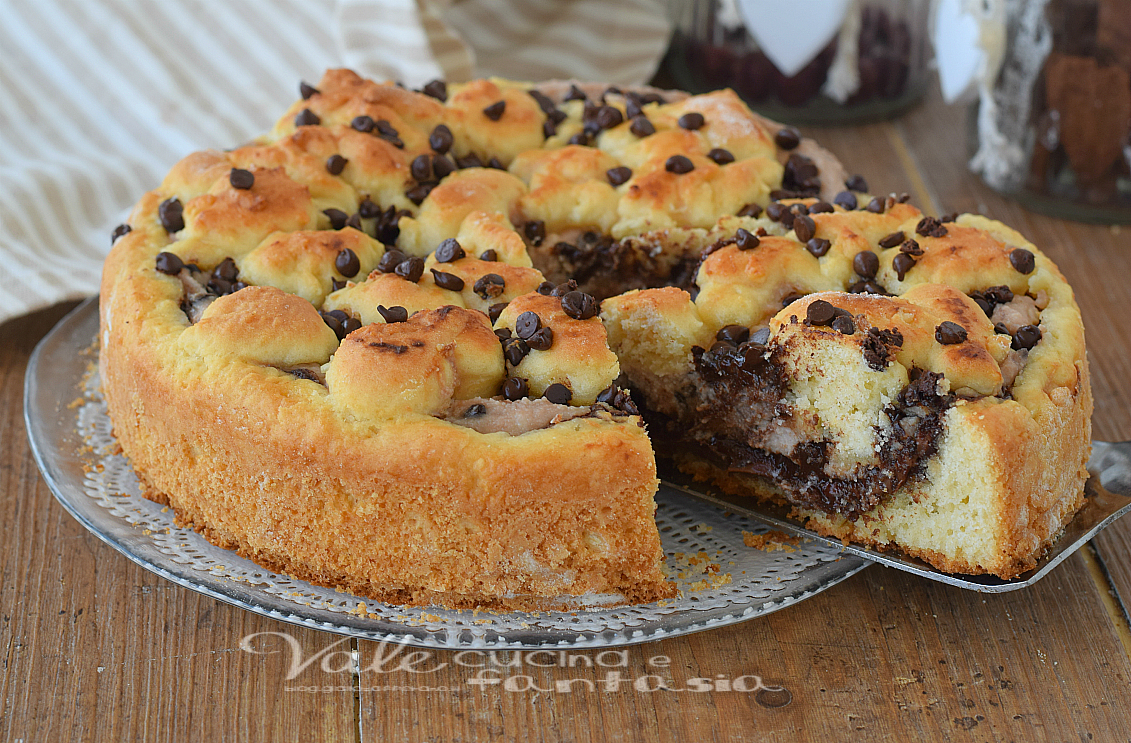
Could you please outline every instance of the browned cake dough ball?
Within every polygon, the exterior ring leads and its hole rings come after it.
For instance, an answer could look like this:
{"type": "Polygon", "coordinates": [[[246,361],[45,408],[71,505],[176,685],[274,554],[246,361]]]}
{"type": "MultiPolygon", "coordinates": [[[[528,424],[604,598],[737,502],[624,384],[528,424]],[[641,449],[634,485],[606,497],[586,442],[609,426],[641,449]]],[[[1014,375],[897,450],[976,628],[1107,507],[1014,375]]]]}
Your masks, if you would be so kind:
{"type": "Polygon", "coordinates": [[[1024,564],[1076,508],[1090,401],[1077,311],[1062,277],[1041,253],[1008,228],[973,216],[942,223],[895,198],[873,198],[821,148],[755,115],[729,90],[700,96],[592,85],[485,80],[412,90],[332,69],[258,141],[232,151],[190,154],[134,209],[103,269],[100,370],[115,431],[147,490],[214,541],[286,572],[394,602],[513,607],[565,606],[562,595],[639,602],[672,596],[654,523],[655,460],[637,405],[643,403],[655,443],[666,448],[681,430],[684,467],[729,486],[792,501],[819,529],[871,543],[899,546],[947,568],[1007,573],[1024,564]],[[985,482],[965,506],[942,505],[932,486],[948,492],[955,450],[985,482]],[[1021,458],[1037,441],[1054,452],[1058,475],[1021,458]],[[918,513],[935,507],[928,537],[910,537],[918,513]],[[964,518],[977,539],[948,523],[964,518]]]}

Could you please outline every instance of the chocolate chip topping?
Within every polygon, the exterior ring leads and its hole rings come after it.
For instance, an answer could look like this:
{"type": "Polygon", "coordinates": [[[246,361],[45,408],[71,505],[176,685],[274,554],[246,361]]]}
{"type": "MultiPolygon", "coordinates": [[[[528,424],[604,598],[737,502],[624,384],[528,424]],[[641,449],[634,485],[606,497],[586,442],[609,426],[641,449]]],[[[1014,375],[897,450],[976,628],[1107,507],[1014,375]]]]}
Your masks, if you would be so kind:
{"type": "Polygon", "coordinates": [[[505,286],[505,281],[503,277],[497,274],[492,273],[488,273],[477,280],[473,286],[474,292],[479,296],[484,299],[496,297],[503,293],[505,286]]]}
{"type": "Polygon", "coordinates": [[[183,214],[183,205],[177,197],[172,197],[163,201],[159,204],[158,211],[159,220],[168,233],[174,233],[184,229],[185,225],[183,214]]]}
{"type": "Polygon", "coordinates": [[[520,338],[524,340],[528,339],[541,328],[541,321],[538,315],[531,311],[525,311],[519,315],[515,322],[515,334],[520,338]]]}
{"type": "Polygon", "coordinates": [[[294,123],[295,127],[318,125],[321,123],[321,118],[308,108],[304,108],[300,113],[295,116],[294,123]]]}
{"type": "Polygon", "coordinates": [[[413,179],[417,181],[430,181],[432,177],[431,156],[424,154],[415,157],[410,166],[410,173],[413,179]]]}
{"type": "Polygon", "coordinates": [[[683,155],[673,155],[666,160],[665,169],[669,172],[677,174],[685,174],[694,170],[694,165],[690,159],[683,155]]]}
{"type": "Polygon", "coordinates": [[[651,135],[655,133],[654,126],[647,117],[641,114],[632,118],[629,129],[632,134],[639,138],[643,138],[651,135]]]}
{"type": "Polygon", "coordinates": [[[840,191],[834,198],[834,203],[843,209],[849,211],[857,209],[858,203],[856,196],[849,191],[840,191]]]}
{"type": "Polygon", "coordinates": [[[883,248],[888,249],[898,246],[905,240],[905,235],[903,231],[898,231],[889,234],[879,240],[878,245],[883,248]]]}
{"type": "Polygon", "coordinates": [[[737,213],[737,216],[744,217],[757,218],[762,212],[762,208],[756,203],[745,204],[737,213]]]}
{"type": "Polygon", "coordinates": [[[750,331],[748,327],[735,324],[730,324],[719,329],[716,334],[716,340],[730,343],[736,346],[748,340],[750,336],[750,331]]]}
{"type": "Polygon", "coordinates": [[[400,250],[392,249],[386,251],[378,263],[377,269],[383,273],[391,273],[403,262],[409,257],[400,250]]]}
{"type": "Polygon", "coordinates": [[[814,237],[816,226],[814,220],[806,214],[795,217],[793,224],[793,229],[799,242],[807,242],[814,237]]]}
{"type": "Polygon", "coordinates": [[[788,210],[785,205],[777,202],[773,202],[768,205],[767,206],[765,211],[766,217],[776,222],[780,222],[788,212],[788,210]]]}
{"type": "Polygon", "coordinates": [[[465,283],[463,279],[453,274],[439,271],[434,268],[430,270],[434,278],[434,282],[439,288],[457,292],[463,291],[465,283]]]}
{"type": "Polygon", "coordinates": [[[688,130],[697,130],[705,125],[705,120],[702,114],[697,112],[690,112],[681,116],[678,120],[678,125],[682,128],[688,130]]]}
{"type": "Polygon", "coordinates": [[[714,148],[707,153],[707,157],[720,166],[731,163],[735,161],[734,155],[728,150],[721,148],[714,148]]]}
{"type": "Polygon", "coordinates": [[[438,124],[432,131],[429,137],[429,145],[437,154],[446,154],[454,142],[454,137],[449,127],[443,124],[438,124]]]}
{"type": "Polygon", "coordinates": [[[639,410],[632,400],[629,392],[620,388],[613,384],[601,391],[596,397],[595,402],[600,403],[619,410],[630,415],[639,415],[639,410]]]}
{"type": "Polygon", "coordinates": [[[571,318],[579,320],[585,320],[596,316],[599,310],[597,301],[590,294],[574,290],[564,294],[561,298],[562,311],[571,318]]]}
{"type": "Polygon", "coordinates": [[[486,117],[493,121],[498,121],[504,114],[506,107],[506,100],[500,100],[482,109],[486,117]]]}
{"type": "Polygon", "coordinates": [[[552,287],[548,295],[558,298],[560,298],[569,292],[577,290],[578,286],[577,281],[573,279],[569,279],[568,281],[552,287]]]}
{"type": "Polygon", "coordinates": [[[744,251],[757,248],[760,242],[758,237],[749,231],[743,228],[737,228],[734,239],[737,250],[744,251]]]}
{"type": "Polygon", "coordinates": [[[587,101],[587,97],[583,91],[575,84],[571,84],[570,88],[563,101],[569,101],[576,100],[587,101]]]}
{"type": "Polygon", "coordinates": [[[550,402],[563,405],[568,405],[572,398],[572,392],[566,385],[559,383],[553,383],[546,388],[543,396],[550,402]]]}
{"type": "Polygon", "coordinates": [[[1035,258],[1033,253],[1023,248],[1019,248],[1012,250],[1009,254],[1009,260],[1014,269],[1023,274],[1030,274],[1035,268],[1035,258]]]}
{"type": "Polygon", "coordinates": [[[335,292],[341,289],[346,287],[347,283],[346,281],[340,281],[335,278],[331,278],[331,293],[335,292]]]}
{"type": "Polygon", "coordinates": [[[549,327],[543,327],[532,334],[526,341],[531,350],[545,351],[549,350],[553,342],[553,330],[549,327]]]}
{"type": "Polygon", "coordinates": [[[530,348],[526,342],[519,338],[510,338],[503,341],[503,348],[504,356],[509,364],[513,366],[518,366],[529,352],[530,348]]]}
{"type": "Polygon", "coordinates": [[[824,300],[816,300],[807,306],[806,321],[810,326],[828,326],[837,315],[836,308],[830,303],[824,300]]]}
{"type": "Polygon", "coordinates": [[[417,283],[423,275],[424,267],[424,260],[418,257],[411,257],[401,263],[394,269],[394,273],[412,283],[417,283]]]}
{"type": "Polygon", "coordinates": [[[332,175],[340,175],[348,162],[348,160],[339,154],[335,153],[328,158],[325,163],[326,170],[332,175]]]}
{"type": "Polygon", "coordinates": [[[951,321],[945,321],[936,328],[935,334],[935,338],[937,342],[943,345],[953,345],[963,343],[967,338],[967,332],[964,327],[951,321]]]}
{"type": "Polygon", "coordinates": [[[1042,339],[1042,332],[1037,326],[1031,325],[1026,325],[1020,327],[1013,335],[1012,348],[1017,350],[1028,349],[1032,349],[1042,339]]]}
{"type": "Polygon", "coordinates": [[[916,262],[914,258],[907,253],[900,252],[892,261],[892,267],[895,271],[899,280],[902,281],[907,273],[915,266],[916,262]]]}
{"type": "Polygon", "coordinates": [[[815,257],[821,257],[827,254],[831,246],[831,242],[829,240],[821,238],[812,238],[806,242],[806,249],[815,257]]]}
{"type": "Polygon", "coordinates": [[[473,418],[480,417],[486,414],[486,407],[482,404],[473,404],[466,409],[462,415],[463,418],[473,418]]]}
{"type": "Polygon", "coordinates": [[[132,231],[132,227],[128,224],[124,223],[116,226],[111,235],[111,245],[115,244],[120,238],[132,231]]]}
{"type": "Polygon", "coordinates": [[[408,314],[406,308],[399,306],[386,307],[382,305],[378,305],[377,310],[386,323],[396,323],[408,321],[408,314]]]}
{"type": "Polygon", "coordinates": [[[358,257],[354,251],[349,248],[345,248],[338,253],[335,259],[335,267],[340,274],[348,278],[356,276],[360,270],[360,262],[358,257]]]}
{"type": "Polygon", "coordinates": [[[537,247],[541,245],[545,238],[546,234],[545,223],[541,220],[528,220],[523,225],[523,233],[526,239],[532,246],[537,247]]]}
{"type": "Polygon", "coordinates": [[[364,133],[371,133],[376,127],[376,123],[374,119],[367,115],[360,115],[351,120],[351,127],[355,130],[364,133]]]}
{"type": "Polygon", "coordinates": [[[304,81],[300,81],[299,91],[303,100],[307,100],[312,96],[321,93],[318,89],[310,85],[304,81]]]}
{"type": "Polygon", "coordinates": [[[605,130],[610,129],[621,124],[624,120],[623,115],[618,108],[610,106],[603,106],[598,109],[593,121],[600,130],[605,130]]]}
{"type": "Polygon", "coordinates": [[[585,146],[589,144],[589,138],[587,134],[583,132],[579,132],[570,137],[567,144],[585,146]]]}
{"type": "Polygon", "coordinates": [[[229,182],[232,187],[238,190],[247,190],[253,187],[255,180],[254,174],[250,171],[244,169],[232,168],[229,175],[229,182]]]}
{"type": "Polygon", "coordinates": [[[835,317],[830,326],[838,332],[844,335],[851,335],[855,334],[856,330],[855,322],[850,315],[846,314],[835,317]]]}
{"type": "Polygon", "coordinates": [[[866,250],[858,253],[853,260],[853,269],[855,273],[865,279],[870,279],[875,277],[879,269],[879,260],[876,254],[871,251],[866,250]]]}
{"type": "Polygon", "coordinates": [[[340,230],[344,228],[349,217],[344,211],[334,208],[330,208],[323,211],[323,214],[327,216],[330,222],[331,228],[335,230],[340,230]]]}
{"type": "Polygon", "coordinates": [[[631,169],[625,166],[619,166],[606,171],[607,178],[611,185],[617,187],[624,184],[631,178],[633,173],[631,169]]]}
{"type": "Polygon", "coordinates": [[[916,232],[919,236],[941,238],[948,234],[947,228],[936,218],[927,216],[920,220],[916,227],[916,232]]]}
{"type": "MultiPolygon", "coordinates": [[[[501,302],[490,305],[488,309],[488,316],[492,324],[496,322],[504,309],[510,304],[506,302],[501,302]]],[[[509,329],[504,328],[499,330],[495,331],[497,335],[505,331],[509,338],[510,333],[509,329]]]]}
{"type": "Polygon", "coordinates": [[[877,197],[873,197],[869,202],[865,208],[867,211],[879,214],[885,211],[885,202],[877,197]]]}
{"type": "Polygon", "coordinates": [[[849,191],[862,192],[868,192],[868,186],[866,181],[862,175],[857,174],[852,176],[845,181],[845,186],[849,191]]]}
{"type": "Polygon", "coordinates": [[[488,249],[480,253],[479,260],[487,262],[494,262],[498,261],[498,255],[496,249],[488,249]]]}
{"type": "Polygon", "coordinates": [[[177,275],[184,268],[184,264],[181,258],[175,254],[170,252],[161,252],[156,257],[156,270],[161,273],[169,275],[177,275]]]}
{"type": "Polygon", "coordinates": [[[801,138],[799,131],[796,128],[787,126],[779,130],[775,135],[774,140],[776,145],[783,150],[793,150],[800,144],[801,138]]]}
{"type": "Polygon", "coordinates": [[[881,329],[872,327],[867,330],[862,346],[864,358],[869,367],[877,371],[885,369],[893,353],[893,349],[902,347],[904,338],[898,329],[881,329]]]}
{"type": "Polygon", "coordinates": [[[466,254],[464,250],[458,241],[452,238],[447,238],[438,245],[434,252],[435,260],[440,263],[449,263],[464,258],[466,254]]]}
{"type": "Polygon", "coordinates": [[[526,379],[515,377],[509,377],[503,385],[503,396],[510,401],[516,401],[528,396],[528,384],[526,379]]]}
{"type": "Polygon", "coordinates": [[[433,183],[422,183],[406,191],[404,195],[418,207],[430,193],[435,186],[433,183]]]}
{"type": "Polygon", "coordinates": [[[446,84],[443,80],[435,79],[422,86],[421,92],[426,95],[438,100],[445,103],[447,99],[447,89],[446,84]]]}

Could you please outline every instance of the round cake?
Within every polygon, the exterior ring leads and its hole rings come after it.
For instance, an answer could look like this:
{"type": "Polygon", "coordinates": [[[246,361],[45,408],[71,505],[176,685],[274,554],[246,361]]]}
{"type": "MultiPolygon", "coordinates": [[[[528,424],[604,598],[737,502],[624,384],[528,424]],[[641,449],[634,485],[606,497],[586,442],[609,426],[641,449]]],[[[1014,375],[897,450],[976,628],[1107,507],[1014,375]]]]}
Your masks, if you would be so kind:
{"type": "Polygon", "coordinates": [[[387,602],[524,609],[659,600],[673,595],[654,522],[655,451],[730,490],[791,503],[810,526],[828,534],[916,554],[945,570],[1013,575],[1030,565],[1081,504],[1091,405],[1079,312],[1064,278],[1040,251],[1010,229],[980,217],[928,218],[896,196],[874,197],[814,143],[755,115],[729,90],[702,95],[565,83],[433,82],[417,92],[332,69],[257,142],[233,150],[200,152],[184,158],[116,231],[102,281],[100,371],[115,433],[148,492],[209,539],[274,569],[387,602]]]}

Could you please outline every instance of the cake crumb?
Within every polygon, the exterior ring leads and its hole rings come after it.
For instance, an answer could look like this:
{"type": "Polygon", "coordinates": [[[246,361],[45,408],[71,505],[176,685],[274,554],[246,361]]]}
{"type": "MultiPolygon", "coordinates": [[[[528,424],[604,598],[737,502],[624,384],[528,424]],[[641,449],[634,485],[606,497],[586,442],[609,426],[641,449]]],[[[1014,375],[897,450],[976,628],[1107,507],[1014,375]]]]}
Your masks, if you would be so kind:
{"type": "Polygon", "coordinates": [[[800,543],[800,538],[776,530],[772,530],[764,534],[755,534],[746,531],[742,531],[743,542],[746,546],[768,552],[779,551],[796,552],[796,545],[800,543]]]}

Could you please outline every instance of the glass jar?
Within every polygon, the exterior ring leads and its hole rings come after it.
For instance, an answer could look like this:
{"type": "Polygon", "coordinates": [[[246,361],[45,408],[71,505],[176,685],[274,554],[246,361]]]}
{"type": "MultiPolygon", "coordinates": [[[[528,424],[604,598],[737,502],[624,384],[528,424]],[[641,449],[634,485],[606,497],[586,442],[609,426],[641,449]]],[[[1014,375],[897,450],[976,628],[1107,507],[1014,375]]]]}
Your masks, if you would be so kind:
{"type": "Polygon", "coordinates": [[[927,19],[929,0],[808,0],[804,4],[774,0],[669,0],[674,33],[663,69],[676,86],[696,93],[731,86],[757,111],[780,122],[803,124],[848,123],[892,117],[920,99],[928,79],[927,19]]]}
{"type": "Polygon", "coordinates": [[[970,112],[971,169],[995,190],[1014,197],[1033,210],[1074,220],[1107,223],[1131,223],[1131,3],[1126,0],[1046,0],[1019,5],[1006,3],[1000,18],[1004,48],[999,67],[970,112]]]}

